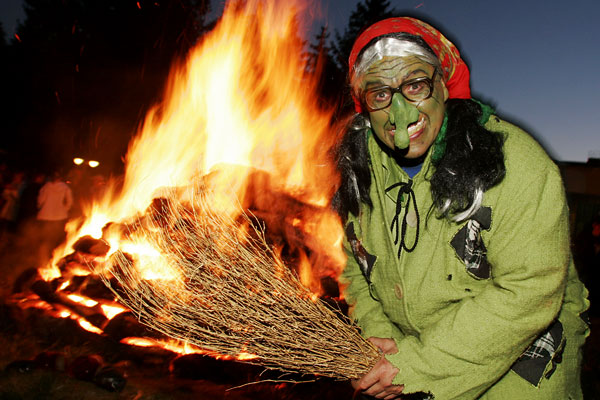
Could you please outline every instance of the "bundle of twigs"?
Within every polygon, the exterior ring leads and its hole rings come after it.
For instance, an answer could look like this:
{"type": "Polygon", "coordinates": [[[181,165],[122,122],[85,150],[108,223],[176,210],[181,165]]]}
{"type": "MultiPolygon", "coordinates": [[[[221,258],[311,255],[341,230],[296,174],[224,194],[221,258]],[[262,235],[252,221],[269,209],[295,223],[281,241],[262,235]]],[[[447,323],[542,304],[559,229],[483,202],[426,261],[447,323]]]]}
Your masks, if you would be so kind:
{"type": "Polygon", "coordinates": [[[131,239],[142,238],[155,248],[167,267],[166,278],[143,279],[144,261],[123,250],[115,252],[109,261],[111,273],[119,283],[112,288],[120,301],[130,308],[142,323],[171,337],[185,341],[204,349],[282,371],[344,379],[358,378],[371,369],[380,357],[378,350],[369,342],[364,340],[348,318],[324,303],[303,286],[292,271],[282,263],[265,242],[263,230],[252,223],[251,218],[244,214],[235,220],[220,213],[213,212],[204,197],[200,196],[193,201],[184,203],[172,197],[164,198],[153,207],[144,220],[128,226],[127,232],[131,239]]]}

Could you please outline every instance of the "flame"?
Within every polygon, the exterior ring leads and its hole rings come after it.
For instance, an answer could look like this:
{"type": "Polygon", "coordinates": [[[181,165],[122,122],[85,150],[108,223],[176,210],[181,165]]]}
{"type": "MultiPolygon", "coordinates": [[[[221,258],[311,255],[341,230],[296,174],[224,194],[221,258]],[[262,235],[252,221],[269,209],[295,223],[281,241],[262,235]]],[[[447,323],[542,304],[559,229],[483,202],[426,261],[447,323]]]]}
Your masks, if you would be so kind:
{"type": "Polygon", "coordinates": [[[64,319],[69,318],[77,322],[84,330],[97,334],[104,334],[103,330],[95,326],[86,320],[85,318],[81,317],[66,309],[53,310],[53,307],[47,308],[40,304],[32,304],[31,306],[36,308],[47,309],[50,315],[54,315],[54,317],[64,319]]]}
{"type": "Polygon", "coordinates": [[[61,291],[67,287],[68,287],[71,282],[70,280],[67,280],[60,284],[60,285],[57,289],[57,291],[61,291]]]}
{"type": "Polygon", "coordinates": [[[315,282],[315,278],[312,273],[311,266],[305,252],[301,251],[299,259],[299,277],[302,284],[310,289],[314,292],[317,287],[319,286],[317,282],[315,282]]]}
{"type": "Polygon", "coordinates": [[[129,242],[121,244],[120,249],[129,254],[135,255],[136,262],[134,264],[138,270],[140,279],[157,280],[157,279],[168,280],[175,279],[181,274],[178,270],[172,266],[165,260],[160,251],[148,243],[144,242],[140,242],[134,243],[129,242]]]}
{"type": "Polygon", "coordinates": [[[174,66],[162,102],[149,111],[139,131],[130,144],[126,158],[126,168],[122,188],[118,191],[116,181],[110,181],[104,197],[85,207],[83,219],[70,222],[67,227],[68,241],[54,253],[54,258],[41,273],[48,280],[62,275],[56,267],[57,261],[68,253],[77,239],[86,235],[106,240],[110,246],[109,256],[120,249],[143,260],[142,279],[160,278],[175,279],[178,272],[170,270],[166,261],[161,259],[160,250],[151,248],[144,238],[124,239],[122,233],[104,230],[108,223],[129,220],[144,213],[154,198],[167,188],[187,187],[201,178],[211,186],[214,196],[210,205],[218,211],[234,214],[241,211],[239,199],[244,199],[247,176],[254,170],[266,171],[274,187],[292,195],[303,203],[313,205],[318,212],[305,223],[296,217],[290,224],[300,227],[315,238],[314,242],[336,262],[338,273],[345,260],[340,244],[343,234],[339,219],[325,206],[335,187],[336,173],[324,158],[333,144],[334,136],[330,130],[331,109],[317,108],[317,77],[307,72],[308,68],[301,56],[303,49],[301,18],[306,6],[299,1],[281,2],[265,2],[251,0],[244,2],[228,1],[221,20],[184,61],[174,66]]]}
{"type": "Polygon", "coordinates": [[[244,352],[240,352],[236,357],[236,359],[242,361],[246,361],[256,359],[258,358],[257,355],[244,352]]]}
{"type": "MultiPolygon", "coordinates": [[[[173,66],[162,102],[149,111],[128,148],[124,178],[108,182],[104,195],[84,207],[84,217],[67,223],[67,241],[54,252],[53,259],[39,272],[47,281],[62,275],[56,263],[70,253],[77,239],[87,235],[105,242],[111,247],[105,256],[91,256],[86,262],[101,263],[119,251],[133,257],[138,279],[168,281],[168,290],[175,290],[182,278],[150,238],[127,229],[132,223],[147,224],[151,230],[152,221],[146,217],[153,200],[165,193],[191,197],[190,190],[179,190],[200,183],[208,186],[213,210],[234,216],[249,206],[248,183],[255,171],[264,172],[269,179],[252,181],[254,194],[272,191],[283,193],[308,207],[309,211],[286,220],[289,226],[302,231],[312,246],[310,261],[303,253],[301,274],[307,287],[318,287],[311,254],[322,253],[327,257],[331,275],[339,274],[345,260],[341,247],[342,229],[339,218],[329,209],[328,204],[337,183],[336,171],[325,159],[336,138],[330,130],[333,110],[317,106],[317,76],[312,74],[304,61],[301,18],[306,6],[299,0],[283,2],[249,0],[228,2],[219,23],[190,53],[186,60],[173,66]]],[[[102,311],[110,318],[124,310],[101,304],[102,311]]],[[[260,210],[271,211],[270,198],[261,199],[260,210]]],[[[89,305],[94,301],[73,296],[69,299],[89,305]]],[[[241,351],[237,359],[251,359],[257,356],[241,351]]],[[[136,345],[157,345],[156,341],[132,343],[136,345]]],[[[79,321],[86,330],[98,329],[79,321]]],[[[84,274],[73,269],[73,274],[84,274]]]]}

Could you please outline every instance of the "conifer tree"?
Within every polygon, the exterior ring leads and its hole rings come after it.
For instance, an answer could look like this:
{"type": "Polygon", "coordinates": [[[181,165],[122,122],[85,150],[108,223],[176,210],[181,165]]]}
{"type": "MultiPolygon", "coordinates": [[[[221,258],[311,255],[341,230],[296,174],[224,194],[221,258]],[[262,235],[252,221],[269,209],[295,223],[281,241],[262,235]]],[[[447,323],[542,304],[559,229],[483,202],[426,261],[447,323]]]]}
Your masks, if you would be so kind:
{"type": "Polygon", "coordinates": [[[331,47],[330,37],[330,33],[327,26],[322,26],[319,32],[315,37],[315,43],[309,44],[308,61],[309,72],[319,75],[319,87],[321,100],[326,104],[333,104],[338,102],[340,93],[345,81],[345,72],[339,69],[333,57],[333,51],[331,47]]]}
{"type": "Polygon", "coordinates": [[[394,16],[396,12],[394,9],[390,9],[390,0],[365,0],[358,2],[355,9],[351,14],[347,26],[342,33],[335,31],[335,41],[333,47],[334,57],[335,61],[340,69],[347,71],[348,69],[347,61],[354,41],[361,31],[370,25],[382,19],[394,16]]]}

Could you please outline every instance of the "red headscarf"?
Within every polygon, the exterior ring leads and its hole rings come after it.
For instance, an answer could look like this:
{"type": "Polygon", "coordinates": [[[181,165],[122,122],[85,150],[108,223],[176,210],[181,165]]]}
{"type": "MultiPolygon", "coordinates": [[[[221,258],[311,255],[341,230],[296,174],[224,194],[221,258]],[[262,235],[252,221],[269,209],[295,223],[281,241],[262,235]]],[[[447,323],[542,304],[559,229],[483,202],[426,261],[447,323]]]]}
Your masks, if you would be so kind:
{"type": "MultiPolygon", "coordinates": [[[[469,82],[470,75],[468,67],[461,58],[458,49],[436,29],[422,21],[408,17],[391,18],[380,21],[367,28],[355,41],[349,59],[350,76],[352,72],[359,53],[373,39],[386,34],[404,32],[421,37],[432,49],[440,61],[444,80],[449,93],[449,98],[469,99],[471,96],[469,82]]],[[[356,112],[362,112],[362,107],[358,98],[353,94],[356,112]]]]}

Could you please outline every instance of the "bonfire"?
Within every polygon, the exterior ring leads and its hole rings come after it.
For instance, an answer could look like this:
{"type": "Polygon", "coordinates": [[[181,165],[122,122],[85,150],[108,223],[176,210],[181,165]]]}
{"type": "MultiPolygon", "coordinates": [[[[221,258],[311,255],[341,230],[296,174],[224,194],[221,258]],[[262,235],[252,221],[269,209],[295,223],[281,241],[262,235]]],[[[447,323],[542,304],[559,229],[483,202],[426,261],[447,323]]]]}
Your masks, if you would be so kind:
{"type": "MultiPolygon", "coordinates": [[[[106,282],[121,303],[129,307],[141,322],[169,336],[223,355],[283,371],[345,379],[361,377],[377,362],[381,353],[361,336],[356,326],[305,286],[265,240],[264,220],[249,212],[247,188],[253,187],[252,201],[261,203],[261,210],[280,210],[273,220],[288,218],[285,208],[266,202],[273,187],[310,211],[288,223],[302,230],[302,237],[311,242],[312,261],[325,259],[329,275],[338,275],[344,263],[341,223],[327,205],[338,177],[325,158],[334,141],[330,126],[332,112],[316,105],[316,77],[301,58],[303,42],[298,38],[300,4],[295,2],[248,2],[229,2],[218,25],[191,53],[184,65],[174,67],[163,103],[149,112],[128,152],[124,182],[87,210],[85,220],[70,223],[68,240],[44,272],[46,280],[61,275],[56,263],[82,238],[90,236],[105,244],[106,251],[99,257],[88,258],[89,267],[106,282]],[[256,170],[269,179],[249,181],[258,175],[256,170]],[[259,186],[267,180],[270,188],[259,186]]],[[[323,267],[314,262],[313,276],[323,267]]]]}

